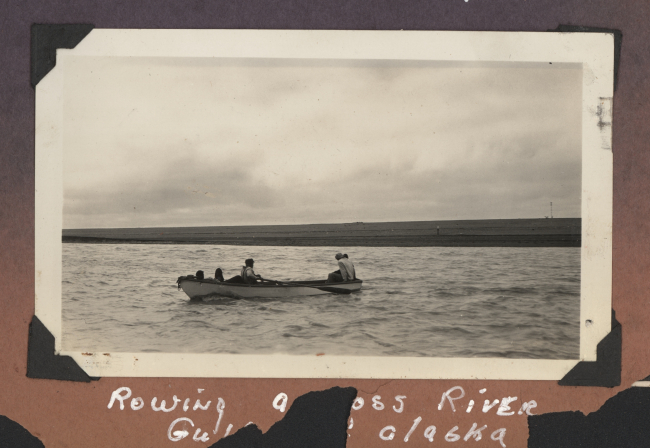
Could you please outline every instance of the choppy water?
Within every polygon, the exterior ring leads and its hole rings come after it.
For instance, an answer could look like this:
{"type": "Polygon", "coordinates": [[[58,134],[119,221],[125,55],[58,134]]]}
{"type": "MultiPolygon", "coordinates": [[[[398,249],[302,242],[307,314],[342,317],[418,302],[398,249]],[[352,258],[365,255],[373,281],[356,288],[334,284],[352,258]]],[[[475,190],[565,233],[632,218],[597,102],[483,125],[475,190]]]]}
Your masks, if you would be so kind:
{"type": "Polygon", "coordinates": [[[63,244],[63,346],[64,350],[132,352],[266,353],[462,357],[492,357],[570,359],[579,357],[580,248],[427,248],[363,247],[336,248],[314,247],[250,247],[246,246],[63,244]],[[337,268],[334,253],[341,251],[348,253],[364,283],[362,291],[351,295],[331,295],[286,299],[213,299],[206,302],[190,302],[182,291],[177,291],[176,278],[202,269],[210,276],[220,266],[226,278],[237,274],[245,258],[254,257],[256,272],[269,279],[288,280],[323,278],[337,268]]]}

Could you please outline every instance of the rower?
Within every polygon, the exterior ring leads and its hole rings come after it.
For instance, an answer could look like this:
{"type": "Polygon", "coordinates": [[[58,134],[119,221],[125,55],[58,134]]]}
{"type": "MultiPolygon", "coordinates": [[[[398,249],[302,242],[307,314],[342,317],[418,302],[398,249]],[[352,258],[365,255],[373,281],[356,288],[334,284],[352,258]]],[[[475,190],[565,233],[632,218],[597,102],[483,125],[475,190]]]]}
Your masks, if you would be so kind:
{"type": "Polygon", "coordinates": [[[244,282],[248,284],[254,284],[261,280],[261,275],[256,275],[253,269],[254,264],[254,260],[251,258],[245,260],[245,266],[243,266],[240,274],[244,282]]]}

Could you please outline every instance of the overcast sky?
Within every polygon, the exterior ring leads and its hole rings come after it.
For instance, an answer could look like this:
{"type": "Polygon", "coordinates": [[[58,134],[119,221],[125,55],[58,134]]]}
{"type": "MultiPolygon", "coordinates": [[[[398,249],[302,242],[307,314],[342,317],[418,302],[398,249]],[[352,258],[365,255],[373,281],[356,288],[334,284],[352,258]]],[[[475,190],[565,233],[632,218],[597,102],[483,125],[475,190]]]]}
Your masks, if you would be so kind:
{"type": "Polygon", "coordinates": [[[236,225],[510,218],[544,218],[552,200],[554,217],[580,217],[581,180],[581,66],[540,64],[456,64],[429,62],[247,60],[77,57],[66,67],[64,94],[64,228],[236,225]]]}

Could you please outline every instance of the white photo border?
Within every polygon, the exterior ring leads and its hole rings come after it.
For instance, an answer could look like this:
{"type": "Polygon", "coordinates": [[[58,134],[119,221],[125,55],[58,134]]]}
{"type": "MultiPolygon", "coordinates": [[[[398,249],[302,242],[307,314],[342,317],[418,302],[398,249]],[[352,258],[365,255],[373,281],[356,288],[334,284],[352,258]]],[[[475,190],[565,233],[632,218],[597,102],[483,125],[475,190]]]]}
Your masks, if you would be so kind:
{"type": "Polygon", "coordinates": [[[129,30],[95,29],[72,50],[57,49],[56,67],[36,85],[35,158],[35,314],[55,337],[56,354],[71,356],[90,376],[150,377],[352,378],[553,380],[559,380],[580,361],[596,361],[596,345],[611,331],[613,156],[611,146],[611,108],[613,93],[614,34],[600,33],[539,33],[517,32],[251,30],[129,30]],[[439,358],[359,356],[318,356],[151,353],[88,353],[61,351],[62,321],[63,124],[63,85],[66,62],[73,58],[89,56],[209,58],[233,58],[433,60],[439,61],[580,63],[583,69],[582,96],[582,217],[580,328],[580,358],[572,360],[545,360],[490,358],[439,358]]]}

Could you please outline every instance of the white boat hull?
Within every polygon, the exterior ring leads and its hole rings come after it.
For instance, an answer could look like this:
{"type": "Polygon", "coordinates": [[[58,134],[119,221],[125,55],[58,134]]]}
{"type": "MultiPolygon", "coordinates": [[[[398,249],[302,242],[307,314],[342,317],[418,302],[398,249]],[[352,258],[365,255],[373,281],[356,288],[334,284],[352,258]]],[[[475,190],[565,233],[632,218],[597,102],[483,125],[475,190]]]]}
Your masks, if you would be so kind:
{"type": "Polygon", "coordinates": [[[336,283],[328,283],[324,281],[295,282],[291,284],[274,285],[270,284],[255,284],[251,285],[234,283],[219,282],[208,279],[203,280],[179,278],[178,285],[193,301],[208,297],[216,297],[221,296],[237,298],[283,298],[332,294],[339,290],[344,290],[353,292],[361,289],[362,281],[358,280],[336,283]]]}

